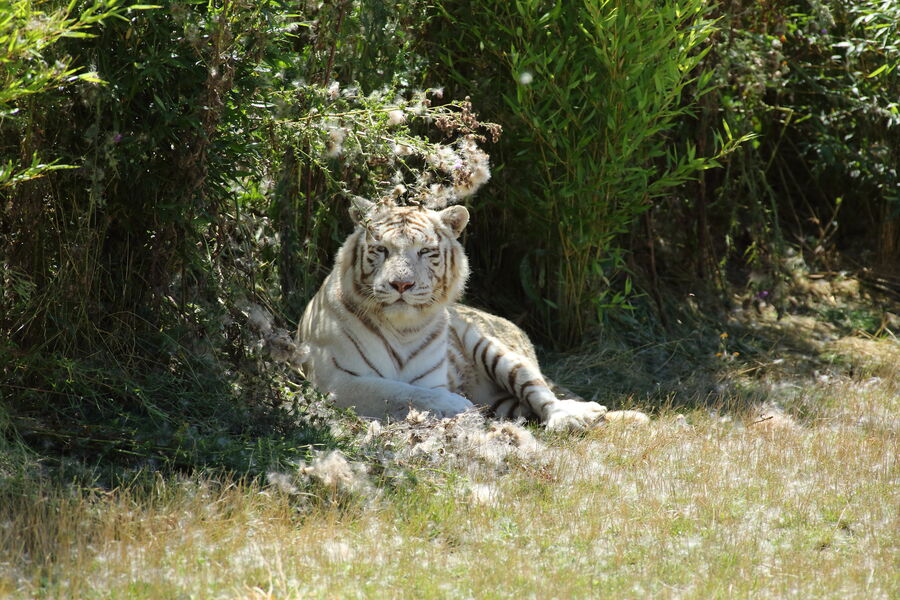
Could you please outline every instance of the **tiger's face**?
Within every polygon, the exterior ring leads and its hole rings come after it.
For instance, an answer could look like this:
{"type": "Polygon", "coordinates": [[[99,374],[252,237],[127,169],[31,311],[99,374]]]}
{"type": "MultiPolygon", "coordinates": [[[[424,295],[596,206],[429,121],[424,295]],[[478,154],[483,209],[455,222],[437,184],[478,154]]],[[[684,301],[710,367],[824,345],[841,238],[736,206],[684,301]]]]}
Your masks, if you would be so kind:
{"type": "Polygon", "coordinates": [[[357,293],[376,305],[386,315],[401,318],[405,315],[411,318],[416,313],[437,305],[442,306],[459,299],[469,272],[463,249],[457,238],[468,221],[468,212],[464,207],[456,206],[439,211],[416,207],[400,207],[356,203],[352,213],[360,231],[355,249],[354,282],[357,293]]]}

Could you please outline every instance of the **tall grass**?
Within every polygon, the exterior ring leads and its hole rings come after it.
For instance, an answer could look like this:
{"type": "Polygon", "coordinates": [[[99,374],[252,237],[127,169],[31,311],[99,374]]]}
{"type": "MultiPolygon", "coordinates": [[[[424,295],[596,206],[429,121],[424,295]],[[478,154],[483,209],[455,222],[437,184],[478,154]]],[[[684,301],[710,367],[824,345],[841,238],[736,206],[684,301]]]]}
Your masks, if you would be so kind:
{"type": "Polygon", "coordinates": [[[784,285],[786,276],[782,262],[786,254],[796,250],[813,266],[826,270],[854,267],[840,250],[868,246],[867,266],[890,273],[898,263],[897,192],[898,107],[896,101],[900,85],[896,24],[900,18],[900,7],[894,2],[785,2],[765,6],[743,1],[712,6],[718,29],[703,67],[711,69],[714,92],[705,96],[698,120],[685,122],[679,135],[692,137],[702,152],[714,144],[711,128],[722,119],[735,131],[752,131],[759,137],[722,161],[724,168],[706,171],[681,199],[661,207],[655,216],[660,237],[669,243],[659,246],[660,271],[673,271],[690,262],[692,270],[723,289],[736,283],[758,292],[773,293],[782,304],[787,299],[776,291],[784,285]],[[754,276],[748,281],[735,266],[748,264],[754,276]],[[668,252],[674,248],[684,248],[674,256],[668,252]]]}
{"type": "Polygon", "coordinates": [[[554,343],[564,346],[578,339],[605,309],[624,305],[631,285],[612,285],[612,280],[623,277],[625,254],[623,235],[631,231],[641,213],[715,162],[708,156],[698,156],[692,146],[675,142],[670,136],[680,119],[697,110],[697,99],[706,93],[710,72],[699,70],[714,24],[705,18],[703,2],[622,2],[593,0],[581,2],[515,2],[480,3],[474,10],[448,1],[441,6],[452,31],[465,32],[440,38],[445,49],[439,52],[456,80],[497,95],[503,104],[496,107],[506,128],[507,190],[499,190],[497,200],[515,223],[512,234],[529,238],[519,246],[530,249],[520,258],[521,285],[540,313],[540,322],[554,343]]]}

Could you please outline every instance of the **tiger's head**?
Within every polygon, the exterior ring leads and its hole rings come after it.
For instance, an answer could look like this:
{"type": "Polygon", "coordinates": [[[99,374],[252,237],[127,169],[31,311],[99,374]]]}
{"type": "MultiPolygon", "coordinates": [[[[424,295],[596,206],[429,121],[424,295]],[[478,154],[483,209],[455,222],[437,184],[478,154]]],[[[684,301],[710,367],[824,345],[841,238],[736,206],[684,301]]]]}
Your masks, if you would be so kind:
{"type": "Polygon", "coordinates": [[[440,211],[414,206],[400,206],[356,200],[351,209],[351,216],[357,227],[345,260],[350,260],[346,274],[352,277],[352,291],[367,309],[378,311],[390,320],[398,322],[413,320],[458,300],[464,288],[469,272],[467,259],[458,238],[470,218],[466,207],[452,206],[440,211]]]}

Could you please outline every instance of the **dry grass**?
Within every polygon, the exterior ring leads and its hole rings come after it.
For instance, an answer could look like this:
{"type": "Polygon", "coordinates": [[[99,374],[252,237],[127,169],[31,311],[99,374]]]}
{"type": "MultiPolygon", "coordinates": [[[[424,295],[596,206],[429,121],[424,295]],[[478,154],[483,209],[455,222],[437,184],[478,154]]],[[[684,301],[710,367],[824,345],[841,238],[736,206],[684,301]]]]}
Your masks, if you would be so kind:
{"type": "Polygon", "coordinates": [[[800,380],[775,371],[759,376],[770,402],[736,411],[697,409],[681,414],[666,410],[645,427],[611,425],[584,436],[555,435],[468,418],[441,424],[422,419],[359,432],[357,463],[335,454],[264,483],[203,478],[158,478],[152,485],[113,490],[35,489],[0,506],[0,597],[91,598],[526,597],[766,597],[895,598],[899,596],[900,467],[900,352],[895,343],[854,338],[834,341],[829,348],[844,362],[856,365],[854,376],[821,374],[800,380]]]}

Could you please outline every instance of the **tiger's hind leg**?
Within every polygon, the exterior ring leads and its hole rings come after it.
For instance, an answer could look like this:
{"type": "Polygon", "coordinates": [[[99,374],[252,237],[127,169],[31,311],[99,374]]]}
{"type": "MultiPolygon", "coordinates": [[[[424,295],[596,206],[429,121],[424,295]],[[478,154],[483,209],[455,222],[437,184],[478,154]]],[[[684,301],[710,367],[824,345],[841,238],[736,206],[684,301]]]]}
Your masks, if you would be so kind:
{"type": "Polygon", "coordinates": [[[537,418],[534,412],[529,405],[522,403],[520,399],[503,389],[493,385],[493,394],[489,401],[484,404],[490,408],[490,414],[497,418],[506,419],[517,419],[522,418],[528,420],[532,420],[537,418]]]}
{"type": "Polygon", "coordinates": [[[463,322],[452,326],[453,351],[462,355],[458,358],[474,369],[476,376],[470,384],[467,394],[474,404],[488,407],[496,416],[509,418],[526,417],[536,417],[550,430],[586,429],[601,421],[607,409],[597,403],[557,398],[544,378],[536,362],[527,357],[512,350],[496,338],[484,334],[476,324],[463,322]]]}

